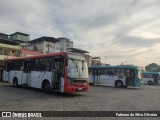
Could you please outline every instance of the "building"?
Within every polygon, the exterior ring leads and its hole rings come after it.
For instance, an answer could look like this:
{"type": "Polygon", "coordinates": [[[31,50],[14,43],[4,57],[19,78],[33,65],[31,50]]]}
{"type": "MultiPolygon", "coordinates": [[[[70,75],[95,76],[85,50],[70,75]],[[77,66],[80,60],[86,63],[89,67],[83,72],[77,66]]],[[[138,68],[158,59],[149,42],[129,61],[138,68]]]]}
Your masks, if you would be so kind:
{"type": "Polygon", "coordinates": [[[30,37],[30,35],[25,33],[17,32],[14,33],[9,36],[9,40],[13,41],[17,43],[24,49],[25,49],[26,44],[30,39],[29,35],[30,37]]]}
{"type": "Polygon", "coordinates": [[[1,61],[6,59],[15,57],[19,57],[20,53],[20,50],[21,48],[17,42],[9,40],[8,37],[8,35],[3,33],[0,33],[0,59],[1,61]]]}
{"type": "Polygon", "coordinates": [[[5,59],[8,59],[18,57],[20,56],[20,51],[21,47],[14,42],[10,41],[11,40],[0,39],[0,81],[2,78],[3,70],[5,65],[4,62],[5,64],[5,59]]]}
{"type": "Polygon", "coordinates": [[[63,52],[67,52],[69,48],[73,48],[73,41],[69,40],[71,39],[65,38],[57,38],[59,41],[60,47],[60,51],[63,52]]]}
{"type": "Polygon", "coordinates": [[[49,37],[43,36],[45,37],[41,37],[28,42],[26,46],[26,49],[40,52],[44,54],[46,53],[59,52],[60,52],[60,47],[59,43],[57,39],[53,37],[49,37]]]}
{"type": "Polygon", "coordinates": [[[71,52],[78,53],[84,55],[88,63],[89,66],[91,64],[90,60],[90,56],[85,53],[90,53],[87,51],[75,48],[73,48],[73,41],[69,40],[71,39],[65,38],[57,38],[57,39],[53,37],[49,37],[43,36],[45,37],[41,37],[28,42],[25,48],[29,50],[30,50],[38,52],[45,54],[46,53],[61,52],[71,52]]]}
{"type": "Polygon", "coordinates": [[[25,49],[21,49],[20,56],[20,57],[24,57],[36,55],[41,55],[43,53],[39,52],[25,49]]]}
{"type": "Polygon", "coordinates": [[[0,33],[0,39],[6,39],[4,40],[8,39],[8,35],[3,33],[0,33]]]}
{"type": "Polygon", "coordinates": [[[89,53],[89,52],[85,50],[83,50],[76,48],[69,48],[68,47],[67,52],[71,52],[78,53],[84,56],[87,62],[88,66],[91,66],[91,56],[87,54],[89,53]]]}
{"type": "Polygon", "coordinates": [[[60,52],[67,52],[69,48],[73,48],[73,41],[69,40],[71,39],[65,38],[59,38],[49,37],[43,36],[45,37],[41,37],[28,42],[28,45],[26,45],[26,49],[37,51],[42,52],[40,53],[45,53],[60,52]]]}
{"type": "Polygon", "coordinates": [[[4,67],[4,60],[7,59],[17,57],[22,57],[34,55],[38,55],[47,53],[60,52],[73,52],[78,53],[84,55],[89,65],[91,64],[91,59],[90,61],[91,56],[89,56],[87,51],[75,48],[73,48],[73,41],[69,40],[71,39],[60,37],[62,38],[57,38],[44,36],[30,41],[30,35],[25,33],[17,32],[14,33],[9,35],[2,33],[0,33],[0,69],[3,69],[4,67]]]}
{"type": "Polygon", "coordinates": [[[100,66],[102,64],[100,58],[101,57],[93,57],[92,60],[92,66],[100,66]]]}
{"type": "Polygon", "coordinates": [[[15,41],[20,43],[24,43],[29,41],[30,40],[29,36],[31,36],[29,34],[18,32],[14,32],[16,33],[11,34],[9,37],[10,40],[15,41]]]}

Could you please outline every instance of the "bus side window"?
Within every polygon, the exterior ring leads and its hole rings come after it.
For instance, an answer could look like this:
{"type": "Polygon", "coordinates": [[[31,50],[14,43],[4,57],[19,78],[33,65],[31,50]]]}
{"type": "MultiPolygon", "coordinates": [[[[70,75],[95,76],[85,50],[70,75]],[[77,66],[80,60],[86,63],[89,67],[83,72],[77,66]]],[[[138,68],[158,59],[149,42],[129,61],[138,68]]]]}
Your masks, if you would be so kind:
{"type": "Polygon", "coordinates": [[[98,75],[101,75],[101,70],[99,69],[98,71],[98,75]]]}
{"type": "Polygon", "coordinates": [[[120,73],[123,77],[125,74],[125,70],[123,69],[121,69],[121,73],[120,73]]]}
{"type": "Polygon", "coordinates": [[[90,71],[90,75],[93,75],[93,71],[90,71]]]}
{"type": "Polygon", "coordinates": [[[120,69],[116,69],[116,73],[115,71],[116,75],[120,75],[120,69]]]}
{"type": "Polygon", "coordinates": [[[6,72],[9,72],[10,70],[10,62],[6,62],[6,72]]]}
{"type": "Polygon", "coordinates": [[[92,75],[92,71],[93,70],[89,69],[89,75],[92,75]]]}
{"type": "Polygon", "coordinates": [[[104,75],[104,69],[102,69],[102,75],[104,75]]]}
{"type": "Polygon", "coordinates": [[[126,76],[129,77],[129,70],[127,68],[126,72],[126,76]]]}
{"type": "Polygon", "coordinates": [[[94,75],[97,75],[97,70],[95,70],[93,71],[94,75]]]}
{"type": "Polygon", "coordinates": [[[38,63],[38,59],[37,58],[33,60],[35,61],[34,67],[34,71],[38,71],[39,70],[38,67],[39,66],[38,63]]]}
{"type": "Polygon", "coordinates": [[[10,64],[10,68],[11,70],[20,71],[22,66],[23,66],[23,65],[22,61],[18,60],[20,61],[12,61],[10,64]]]}
{"type": "Polygon", "coordinates": [[[146,78],[146,74],[144,73],[143,72],[143,77],[146,78]]]}
{"type": "Polygon", "coordinates": [[[109,69],[109,75],[114,75],[115,69],[109,69]]]}
{"type": "MultiPolygon", "coordinates": [[[[51,58],[43,58],[42,61],[43,67],[44,65],[43,69],[46,71],[51,71],[52,69],[52,63],[53,59],[51,58]]],[[[61,68],[64,68],[62,66],[61,64],[61,68]]]]}
{"type": "Polygon", "coordinates": [[[153,78],[157,75],[155,74],[151,74],[151,76],[149,77],[153,78]]]}
{"type": "MultiPolygon", "coordinates": [[[[31,59],[28,61],[28,65],[27,69],[30,71],[34,71],[35,69],[35,59],[31,59]]],[[[25,66],[24,68],[26,68],[25,66]]]]}
{"type": "Polygon", "coordinates": [[[53,59],[54,58],[48,58],[49,70],[50,71],[52,71],[53,59]]]}
{"type": "Polygon", "coordinates": [[[43,69],[42,58],[37,58],[35,59],[35,63],[34,70],[37,71],[43,71],[43,69]]]}
{"type": "Polygon", "coordinates": [[[102,69],[97,70],[99,71],[98,75],[102,75],[102,69]]]}
{"type": "Polygon", "coordinates": [[[109,73],[108,69],[105,69],[105,75],[108,75],[109,73]]]}
{"type": "Polygon", "coordinates": [[[9,62],[10,63],[6,66],[8,66],[8,71],[13,70],[14,70],[14,65],[13,67],[14,62],[13,61],[9,62]]]}
{"type": "Polygon", "coordinates": [[[132,77],[134,76],[134,71],[135,70],[131,69],[129,71],[129,76],[132,77]]]}
{"type": "Polygon", "coordinates": [[[142,75],[143,79],[145,76],[143,72],[142,75]]]}

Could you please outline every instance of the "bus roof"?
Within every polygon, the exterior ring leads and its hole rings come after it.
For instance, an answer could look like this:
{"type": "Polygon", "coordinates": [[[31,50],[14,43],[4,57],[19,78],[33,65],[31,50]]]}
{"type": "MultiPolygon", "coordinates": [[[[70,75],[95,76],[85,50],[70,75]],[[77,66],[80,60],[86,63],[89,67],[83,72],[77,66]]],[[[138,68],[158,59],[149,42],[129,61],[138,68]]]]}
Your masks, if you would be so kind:
{"type": "Polygon", "coordinates": [[[59,55],[63,56],[67,53],[63,52],[58,52],[56,53],[50,53],[39,55],[29,56],[25,57],[21,57],[17,58],[7,59],[7,61],[14,60],[22,60],[36,58],[46,57],[53,56],[58,56],[59,55]]]}
{"type": "Polygon", "coordinates": [[[24,57],[14,58],[5,60],[7,61],[18,60],[22,60],[36,58],[40,58],[54,56],[65,56],[67,54],[71,54],[75,55],[84,56],[82,55],[77,53],[67,52],[58,52],[56,53],[50,53],[38,55],[30,56],[24,57]]]}
{"type": "Polygon", "coordinates": [[[160,72],[143,72],[141,73],[150,74],[160,74],[160,72]]]}
{"type": "Polygon", "coordinates": [[[88,68],[93,69],[99,69],[112,68],[120,68],[133,69],[138,69],[138,66],[91,66],[88,68]]]}

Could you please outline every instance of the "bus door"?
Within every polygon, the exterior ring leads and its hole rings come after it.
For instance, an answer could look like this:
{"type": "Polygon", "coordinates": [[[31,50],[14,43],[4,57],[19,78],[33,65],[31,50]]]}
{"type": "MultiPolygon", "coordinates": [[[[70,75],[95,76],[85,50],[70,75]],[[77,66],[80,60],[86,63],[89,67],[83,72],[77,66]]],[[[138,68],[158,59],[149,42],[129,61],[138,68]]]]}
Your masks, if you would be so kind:
{"type": "Polygon", "coordinates": [[[100,84],[100,70],[96,69],[94,71],[94,83],[99,84],[100,84]]]}
{"type": "Polygon", "coordinates": [[[153,74],[154,81],[154,85],[158,85],[159,75],[160,74],[153,74]]]}
{"type": "Polygon", "coordinates": [[[23,64],[23,70],[22,75],[22,79],[21,83],[23,84],[27,84],[29,87],[31,84],[31,69],[29,67],[29,61],[24,61],[23,64]]]}
{"type": "Polygon", "coordinates": [[[0,68],[0,81],[2,81],[3,77],[3,68],[0,68]]]}
{"type": "Polygon", "coordinates": [[[136,73],[134,72],[137,72],[133,69],[127,69],[126,72],[126,85],[129,86],[134,86],[136,83],[135,84],[136,80],[135,82],[136,78],[136,73]]]}
{"type": "Polygon", "coordinates": [[[64,76],[63,78],[64,72],[63,74],[64,70],[64,64],[63,66],[64,62],[64,58],[60,57],[61,58],[54,58],[53,63],[52,78],[52,86],[53,90],[55,90],[63,92],[64,90],[64,76]]]}
{"type": "Polygon", "coordinates": [[[13,64],[9,61],[5,63],[5,72],[3,74],[3,80],[6,81],[11,82],[10,79],[10,74],[11,64],[13,64]]]}

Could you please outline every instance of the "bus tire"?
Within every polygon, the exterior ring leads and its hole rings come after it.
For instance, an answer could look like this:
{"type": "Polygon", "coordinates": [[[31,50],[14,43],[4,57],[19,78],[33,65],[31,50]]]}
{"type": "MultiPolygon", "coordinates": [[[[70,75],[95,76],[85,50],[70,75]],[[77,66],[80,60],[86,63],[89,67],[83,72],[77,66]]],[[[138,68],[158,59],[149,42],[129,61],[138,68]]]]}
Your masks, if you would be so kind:
{"type": "Polygon", "coordinates": [[[153,82],[152,81],[148,81],[148,85],[153,85],[153,82]]]}
{"type": "Polygon", "coordinates": [[[89,85],[94,85],[94,83],[89,83],[89,85]]]}
{"type": "Polygon", "coordinates": [[[129,86],[123,86],[123,88],[127,88],[129,86]]]}
{"type": "Polygon", "coordinates": [[[13,85],[15,88],[19,87],[18,83],[18,79],[15,77],[13,80],[13,85]]]}
{"type": "Polygon", "coordinates": [[[123,82],[119,80],[118,79],[115,83],[115,87],[120,88],[124,87],[123,86],[123,82]]]}
{"type": "Polygon", "coordinates": [[[42,83],[42,88],[44,92],[49,93],[50,93],[50,84],[48,80],[44,80],[42,83]]]}

